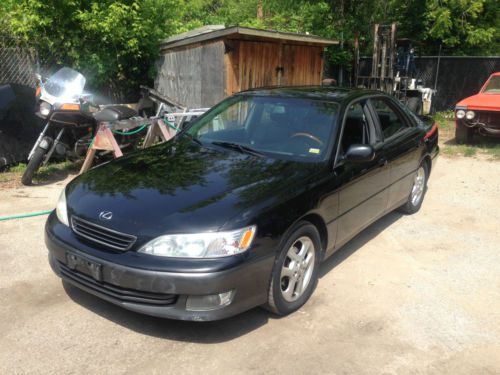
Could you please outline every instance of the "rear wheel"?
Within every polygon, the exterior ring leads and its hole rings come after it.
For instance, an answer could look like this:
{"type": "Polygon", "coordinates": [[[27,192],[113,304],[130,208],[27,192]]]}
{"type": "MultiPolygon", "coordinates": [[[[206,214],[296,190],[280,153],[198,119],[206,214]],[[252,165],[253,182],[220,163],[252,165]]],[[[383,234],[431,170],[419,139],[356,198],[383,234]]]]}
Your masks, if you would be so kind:
{"type": "Polygon", "coordinates": [[[268,302],[265,307],[276,314],[281,315],[286,315],[300,308],[311,296],[318,282],[318,274],[320,257],[321,243],[319,234],[315,226],[307,222],[300,222],[288,238],[283,246],[274,266],[268,296],[268,302]]]}
{"type": "Polygon", "coordinates": [[[407,214],[413,214],[419,211],[423,201],[427,188],[428,170],[428,166],[426,162],[422,162],[417,171],[415,176],[410,194],[406,203],[398,209],[401,212],[407,214]]]}
{"type": "Polygon", "coordinates": [[[457,124],[457,126],[455,130],[455,139],[457,144],[467,144],[472,143],[474,130],[473,128],[470,128],[460,124],[457,124]]]}
{"type": "Polygon", "coordinates": [[[45,149],[39,146],[36,149],[28,163],[25,171],[21,179],[22,184],[27,186],[32,185],[32,180],[34,175],[41,165],[44,159],[44,157],[50,147],[52,140],[48,137],[44,137],[41,142],[46,141],[49,146],[45,149]]]}

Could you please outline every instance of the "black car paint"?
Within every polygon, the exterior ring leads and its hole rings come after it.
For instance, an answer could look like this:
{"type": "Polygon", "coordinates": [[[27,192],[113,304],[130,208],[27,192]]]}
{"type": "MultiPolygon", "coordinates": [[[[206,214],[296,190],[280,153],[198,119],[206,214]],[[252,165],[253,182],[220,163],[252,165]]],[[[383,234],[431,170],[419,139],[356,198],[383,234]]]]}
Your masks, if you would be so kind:
{"type": "MultiPolygon", "coordinates": [[[[312,163],[275,159],[199,145],[181,134],[172,141],[116,160],[95,168],[72,181],[66,188],[68,213],[96,223],[99,211],[113,211],[113,219],[105,224],[108,228],[139,236],[131,251],[119,253],[100,248],[77,237],[71,229],[61,224],[52,213],[46,224],[46,239],[55,272],[60,274],[56,260],[64,265],[67,249],[103,263],[105,282],[128,289],[172,293],[182,295],[220,293],[232,289],[237,289],[235,299],[229,307],[201,314],[188,312],[182,307],[182,297],[174,307],[166,307],[161,310],[138,304],[124,304],[91,290],[86,290],[127,308],[152,315],[193,320],[211,320],[226,317],[266,302],[270,277],[275,256],[290,229],[300,220],[308,220],[317,226],[322,238],[323,259],[329,256],[368,225],[405,202],[409,194],[414,174],[419,164],[426,158],[430,164],[438,152],[437,132],[425,137],[431,126],[416,119],[399,108],[409,127],[393,138],[375,145],[375,159],[366,163],[351,163],[341,159],[335,151],[342,125],[339,115],[330,158],[324,162],[312,163]],[[252,247],[242,254],[230,257],[206,259],[165,258],[137,253],[138,249],[151,239],[163,234],[203,232],[234,229],[256,224],[258,229],[252,247]],[[225,289],[220,274],[230,274],[225,289]]],[[[318,88],[289,88],[249,91],[239,95],[295,97],[338,101],[341,115],[354,101],[381,96],[394,103],[394,99],[379,92],[362,90],[346,90],[318,88]]]]}

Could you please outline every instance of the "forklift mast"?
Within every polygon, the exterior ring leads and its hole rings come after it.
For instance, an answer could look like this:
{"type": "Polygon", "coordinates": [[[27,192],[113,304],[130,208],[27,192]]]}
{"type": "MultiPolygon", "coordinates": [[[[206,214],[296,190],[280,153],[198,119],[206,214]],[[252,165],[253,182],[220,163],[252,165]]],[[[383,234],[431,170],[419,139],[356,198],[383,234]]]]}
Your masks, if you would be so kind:
{"type": "Polygon", "coordinates": [[[354,45],[354,79],[355,87],[380,90],[394,96],[405,104],[417,114],[425,114],[430,112],[432,97],[436,91],[430,88],[423,87],[423,82],[417,79],[417,72],[415,64],[415,53],[410,39],[396,39],[396,22],[389,25],[375,24],[373,30],[373,40],[372,63],[370,74],[366,76],[360,75],[360,61],[359,42],[358,37],[355,38],[354,45]]]}
{"type": "Polygon", "coordinates": [[[381,90],[390,94],[393,94],[395,76],[396,54],[396,22],[389,25],[374,24],[373,41],[372,64],[370,76],[363,76],[359,75],[359,42],[355,42],[355,76],[356,87],[363,87],[381,90]]]}

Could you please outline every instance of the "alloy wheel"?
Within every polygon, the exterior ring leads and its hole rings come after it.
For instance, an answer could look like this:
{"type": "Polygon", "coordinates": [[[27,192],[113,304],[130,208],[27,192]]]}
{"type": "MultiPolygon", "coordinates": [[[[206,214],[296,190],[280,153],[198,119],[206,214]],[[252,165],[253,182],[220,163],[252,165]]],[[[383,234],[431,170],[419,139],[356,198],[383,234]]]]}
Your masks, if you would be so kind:
{"type": "Polygon", "coordinates": [[[413,206],[417,206],[420,202],[422,199],[424,193],[425,187],[425,178],[426,180],[425,172],[424,168],[421,166],[418,170],[416,175],[414,181],[411,194],[411,202],[413,206]]]}
{"type": "Polygon", "coordinates": [[[304,236],[297,239],[288,250],[282,268],[280,276],[280,287],[283,298],[288,302],[294,302],[302,296],[309,285],[314,268],[315,260],[315,249],[313,241],[308,237],[304,236]]]}

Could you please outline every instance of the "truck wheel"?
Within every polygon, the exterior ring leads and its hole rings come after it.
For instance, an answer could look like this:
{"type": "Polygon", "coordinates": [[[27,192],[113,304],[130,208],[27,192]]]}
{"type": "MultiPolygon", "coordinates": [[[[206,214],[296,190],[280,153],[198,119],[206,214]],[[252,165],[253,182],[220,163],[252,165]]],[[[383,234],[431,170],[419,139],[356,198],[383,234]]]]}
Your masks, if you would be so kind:
{"type": "Polygon", "coordinates": [[[407,99],[407,106],[411,111],[417,115],[421,115],[422,111],[422,102],[421,98],[417,97],[411,97],[407,99]]]}
{"type": "Polygon", "coordinates": [[[321,246],[320,237],[316,227],[308,222],[300,222],[284,244],[274,264],[268,296],[268,303],[263,307],[278,315],[286,315],[300,308],[311,296],[317,284],[321,252],[321,246]]]}
{"type": "Polygon", "coordinates": [[[52,140],[47,137],[43,138],[48,141],[49,146],[47,149],[41,148],[43,147],[38,146],[33,154],[31,159],[29,161],[25,171],[21,179],[22,184],[27,186],[32,185],[32,180],[34,175],[39,168],[43,161],[45,155],[50,147],[52,140]]]}
{"type": "Polygon", "coordinates": [[[467,144],[472,143],[474,130],[473,128],[470,128],[460,124],[457,124],[457,126],[455,130],[455,140],[457,144],[467,144]]]}

